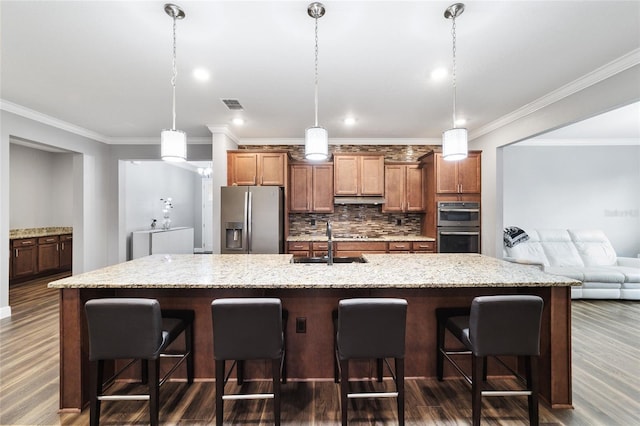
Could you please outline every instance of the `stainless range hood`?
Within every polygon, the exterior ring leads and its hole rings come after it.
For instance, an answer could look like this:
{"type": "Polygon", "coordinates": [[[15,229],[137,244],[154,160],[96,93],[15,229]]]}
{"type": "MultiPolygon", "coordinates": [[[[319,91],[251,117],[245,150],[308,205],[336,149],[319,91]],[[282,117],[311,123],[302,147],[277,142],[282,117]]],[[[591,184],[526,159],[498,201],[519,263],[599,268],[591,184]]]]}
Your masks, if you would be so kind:
{"type": "Polygon", "coordinates": [[[334,197],[334,205],[360,204],[373,205],[380,205],[385,203],[384,197],[367,196],[363,196],[349,197],[341,196],[339,197],[334,197]]]}

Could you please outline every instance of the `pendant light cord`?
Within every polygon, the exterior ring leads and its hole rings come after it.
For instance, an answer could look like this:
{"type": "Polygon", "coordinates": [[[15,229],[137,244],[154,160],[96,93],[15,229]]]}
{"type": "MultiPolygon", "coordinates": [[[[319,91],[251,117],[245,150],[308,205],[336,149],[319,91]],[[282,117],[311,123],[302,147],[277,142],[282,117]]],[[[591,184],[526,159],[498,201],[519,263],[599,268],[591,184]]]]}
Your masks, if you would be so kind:
{"type": "Polygon", "coordinates": [[[452,18],[452,32],[453,46],[452,50],[453,56],[452,54],[453,62],[452,70],[453,92],[453,128],[456,128],[456,20],[455,15],[452,18]]]}
{"type": "Polygon", "coordinates": [[[173,123],[172,130],[176,130],[176,82],[177,76],[176,53],[176,18],[174,15],[173,20],[173,48],[172,77],[171,82],[172,86],[173,94],[172,92],[173,100],[172,109],[173,123]]]}
{"type": "Polygon", "coordinates": [[[315,21],[315,127],[318,127],[318,19],[316,16],[315,21]]]}

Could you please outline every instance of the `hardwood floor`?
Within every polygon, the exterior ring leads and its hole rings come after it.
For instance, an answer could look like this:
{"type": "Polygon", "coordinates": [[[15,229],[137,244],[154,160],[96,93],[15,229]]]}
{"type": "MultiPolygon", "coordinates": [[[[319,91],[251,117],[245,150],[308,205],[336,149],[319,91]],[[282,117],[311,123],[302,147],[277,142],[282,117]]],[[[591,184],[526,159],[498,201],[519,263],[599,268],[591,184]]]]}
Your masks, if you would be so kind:
{"type": "MultiPolygon", "coordinates": [[[[574,301],[572,305],[573,339],[573,392],[574,410],[552,410],[543,403],[540,407],[540,422],[544,425],[640,425],[640,302],[624,301],[574,301]]],[[[59,368],[58,291],[45,288],[51,277],[10,287],[10,299],[13,317],[0,320],[0,425],[88,425],[88,408],[77,414],[61,414],[57,413],[59,368]]],[[[471,408],[469,387],[460,379],[449,379],[443,382],[432,379],[406,379],[406,423],[410,425],[470,425],[471,408]]],[[[282,387],[282,423],[286,425],[336,425],[340,423],[339,387],[332,382],[290,382],[282,387]]],[[[215,420],[214,403],[215,387],[213,382],[197,382],[190,386],[179,382],[168,382],[162,387],[160,420],[163,424],[198,425],[213,424],[215,420]]],[[[526,398],[486,398],[483,404],[483,425],[519,425],[527,423],[526,398]]],[[[397,424],[395,399],[382,400],[359,400],[352,402],[349,408],[349,421],[351,425],[397,424]]],[[[245,401],[225,402],[225,424],[273,424],[271,401],[245,401]]],[[[104,402],[101,425],[148,424],[147,404],[143,402],[104,402]]],[[[255,392],[269,390],[269,382],[248,382],[241,389],[255,392]]],[[[382,384],[356,383],[353,389],[392,388],[390,380],[382,384]]],[[[510,385],[509,380],[492,380],[497,387],[510,385]]],[[[228,391],[237,390],[237,385],[232,381],[227,386],[228,391]]],[[[122,389],[138,386],[134,384],[117,384],[122,389]]]]}

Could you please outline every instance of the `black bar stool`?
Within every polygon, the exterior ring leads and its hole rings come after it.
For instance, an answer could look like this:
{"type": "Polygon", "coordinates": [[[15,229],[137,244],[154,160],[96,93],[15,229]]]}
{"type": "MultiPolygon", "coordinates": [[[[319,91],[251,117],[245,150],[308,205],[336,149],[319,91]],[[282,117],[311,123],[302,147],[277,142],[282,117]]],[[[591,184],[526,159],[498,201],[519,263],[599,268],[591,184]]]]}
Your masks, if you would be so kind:
{"type": "Polygon", "coordinates": [[[472,388],[472,414],[474,426],[480,425],[482,400],[482,396],[527,396],[530,425],[539,425],[538,406],[538,372],[537,365],[539,352],[540,330],[543,302],[541,297],[526,295],[502,295],[500,296],[483,296],[474,298],[468,315],[455,316],[465,312],[464,308],[458,311],[447,308],[436,310],[438,332],[437,375],[439,380],[443,380],[443,364],[445,357],[463,375],[472,388]],[[485,390],[487,357],[493,357],[512,373],[522,379],[519,374],[497,357],[509,355],[523,357],[525,365],[525,378],[526,388],[518,390],[485,390]],[[449,330],[464,346],[466,350],[453,350],[445,348],[444,339],[444,330],[449,330]],[[468,376],[451,356],[469,354],[472,358],[472,376],[468,376]]]}
{"type": "Polygon", "coordinates": [[[287,313],[282,308],[281,301],[276,298],[224,298],[214,300],[211,305],[213,325],[213,336],[216,379],[216,425],[221,426],[223,422],[223,401],[238,399],[273,399],[274,423],[280,426],[280,381],[286,382],[285,357],[285,334],[287,313]],[[273,393],[224,395],[224,387],[235,365],[238,375],[238,385],[244,381],[243,365],[245,360],[258,360],[260,359],[271,360],[273,388],[273,393]],[[226,359],[234,361],[227,375],[225,364],[226,359]]]}
{"type": "Polygon", "coordinates": [[[159,422],[159,388],[185,359],[187,364],[187,380],[190,385],[193,381],[193,328],[194,312],[190,310],[161,310],[159,302],[154,299],[128,298],[89,299],[85,305],[89,338],[90,382],[90,425],[95,426],[99,425],[101,401],[108,400],[149,400],[150,424],[156,426],[159,422]],[[142,362],[141,368],[142,382],[148,384],[148,394],[138,395],[107,395],[103,393],[104,385],[113,381],[121,373],[138,359],[142,362]],[[132,359],[132,361],[118,371],[104,383],[104,360],[132,359]],[[169,353],[165,350],[182,332],[185,336],[185,351],[180,353],[169,353]],[[176,362],[165,376],[160,378],[160,357],[168,357],[177,358],[176,362]]]}
{"type": "MultiPolygon", "coordinates": [[[[335,363],[339,365],[340,377],[341,406],[342,424],[347,426],[348,416],[348,398],[374,398],[393,397],[397,398],[398,414],[399,425],[404,425],[404,368],[406,319],[407,301],[403,299],[377,298],[357,298],[340,300],[337,313],[334,317],[335,335],[335,363]],[[349,393],[349,359],[376,359],[378,381],[382,381],[382,360],[387,365],[396,385],[396,392],[381,392],[349,393]],[[388,362],[386,358],[395,358],[395,375],[388,362]]],[[[338,371],[336,366],[336,377],[338,371]]]]}

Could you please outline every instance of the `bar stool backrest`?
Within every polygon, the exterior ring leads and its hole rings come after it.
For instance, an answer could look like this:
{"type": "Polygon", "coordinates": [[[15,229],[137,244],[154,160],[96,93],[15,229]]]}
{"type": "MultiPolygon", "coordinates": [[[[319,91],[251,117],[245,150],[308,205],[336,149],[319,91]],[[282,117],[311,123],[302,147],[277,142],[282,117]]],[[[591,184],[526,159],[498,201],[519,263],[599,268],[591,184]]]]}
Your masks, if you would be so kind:
{"type": "Polygon", "coordinates": [[[543,301],[541,297],[528,295],[502,295],[500,296],[478,296],[472,302],[469,320],[469,337],[474,355],[478,356],[499,355],[540,355],[540,330],[543,301]]]}
{"type": "Polygon", "coordinates": [[[219,360],[277,359],[281,357],[283,350],[282,307],[279,298],[225,298],[213,300],[211,307],[213,322],[214,352],[214,359],[219,360]]]}
{"type": "Polygon", "coordinates": [[[337,345],[339,359],[374,358],[405,358],[405,336],[407,301],[402,299],[382,298],[354,298],[339,301],[338,310],[337,345]]]}
{"type": "Polygon", "coordinates": [[[161,310],[159,302],[154,299],[132,298],[105,298],[86,301],[85,310],[87,318],[89,339],[89,359],[93,361],[97,360],[134,358],[143,359],[157,359],[166,336],[163,336],[161,310]]]}

